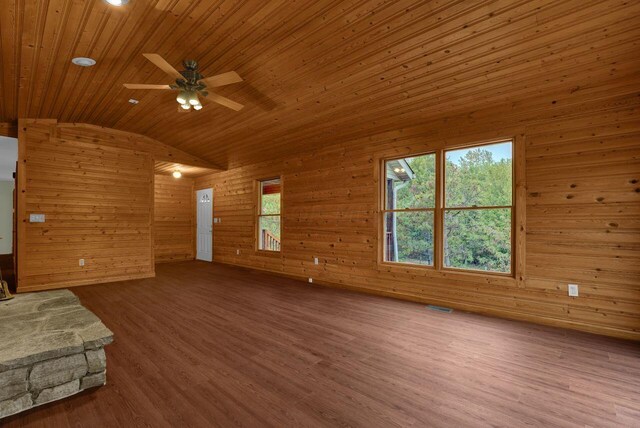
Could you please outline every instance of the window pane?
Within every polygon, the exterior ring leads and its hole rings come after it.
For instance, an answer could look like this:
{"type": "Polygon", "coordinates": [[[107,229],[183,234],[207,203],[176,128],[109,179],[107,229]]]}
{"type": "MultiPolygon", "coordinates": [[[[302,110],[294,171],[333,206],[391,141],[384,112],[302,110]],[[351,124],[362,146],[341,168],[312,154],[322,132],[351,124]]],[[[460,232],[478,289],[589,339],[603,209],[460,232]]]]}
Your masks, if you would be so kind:
{"type": "Polygon", "coordinates": [[[445,210],[444,227],[444,265],[448,267],[481,270],[507,273],[511,272],[511,209],[484,209],[480,210],[445,210]]]}
{"type": "Polygon", "coordinates": [[[436,186],[435,175],[435,154],[426,155],[385,161],[386,177],[386,194],[385,209],[430,208],[435,208],[435,190],[436,186]]]}
{"type": "Polygon", "coordinates": [[[433,233],[434,215],[432,211],[403,211],[399,212],[385,212],[384,241],[384,260],[387,261],[418,264],[425,265],[433,265],[433,233]]]}
{"type": "Polygon", "coordinates": [[[261,181],[261,214],[280,214],[281,204],[281,184],[280,179],[273,179],[275,180],[261,181]]]}
{"type": "Polygon", "coordinates": [[[261,216],[259,219],[259,249],[271,251],[280,251],[281,244],[280,221],[280,216],[261,216]]]}
{"type": "Polygon", "coordinates": [[[446,151],[445,180],[445,201],[446,207],[499,206],[512,206],[512,142],[494,144],[457,150],[446,151]]]}

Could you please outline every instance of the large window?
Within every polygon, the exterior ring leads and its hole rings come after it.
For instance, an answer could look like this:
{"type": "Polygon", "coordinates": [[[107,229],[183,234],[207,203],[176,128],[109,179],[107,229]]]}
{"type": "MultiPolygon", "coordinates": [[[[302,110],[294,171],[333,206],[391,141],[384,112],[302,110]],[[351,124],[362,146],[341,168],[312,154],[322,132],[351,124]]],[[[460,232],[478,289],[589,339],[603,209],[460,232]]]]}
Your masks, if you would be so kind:
{"type": "Polygon", "coordinates": [[[258,225],[258,249],[268,251],[280,251],[281,247],[281,180],[279,178],[259,182],[259,202],[258,225]]]}
{"type": "Polygon", "coordinates": [[[513,188],[513,141],[495,143],[440,151],[428,154],[384,161],[383,224],[383,261],[432,266],[438,269],[455,269],[481,271],[508,274],[512,273],[513,188]]]}
{"type": "Polygon", "coordinates": [[[385,165],[384,218],[384,239],[385,245],[384,260],[388,261],[429,265],[433,266],[434,254],[434,215],[436,204],[436,157],[434,153],[425,155],[386,161],[385,165]]]}

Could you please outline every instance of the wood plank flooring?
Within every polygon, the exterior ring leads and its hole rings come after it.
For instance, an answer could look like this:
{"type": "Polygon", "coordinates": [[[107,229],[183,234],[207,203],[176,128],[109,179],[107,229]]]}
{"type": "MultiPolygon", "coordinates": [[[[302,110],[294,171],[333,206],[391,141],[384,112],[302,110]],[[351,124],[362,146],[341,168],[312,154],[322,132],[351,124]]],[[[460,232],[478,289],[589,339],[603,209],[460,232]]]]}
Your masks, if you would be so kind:
{"type": "Polygon", "coordinates": [[[6,427],[158,427],[266,426],[441,427],[525,426],[590,427],[640,426],[640,344],[605,337],[458,312],[447,314],[426,310],[425,305],[316,286],[255,271],[201,262],[158,265],[156,278],[76,288],[72,290],[115,332],[115,342],[107,348],[109,385],[0,421],[6,427]]]}

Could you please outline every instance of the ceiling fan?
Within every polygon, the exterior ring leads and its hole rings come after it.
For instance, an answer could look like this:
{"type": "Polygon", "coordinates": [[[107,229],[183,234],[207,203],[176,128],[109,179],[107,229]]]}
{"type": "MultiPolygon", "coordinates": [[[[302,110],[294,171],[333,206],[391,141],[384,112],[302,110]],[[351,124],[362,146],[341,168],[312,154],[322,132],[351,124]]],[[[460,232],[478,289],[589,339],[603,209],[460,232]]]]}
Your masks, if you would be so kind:
{"type": "Polygon", "coordinates": [[[199,96],[217,103],[237,111],[242,109],[243,105],[222,96],[210,92],[206,89],[219,87],[244,81],[234,70],[229,72],[206,78],[201,75],[198,70],[198,63],[194,60],[187,60],[183,61],[185,71],[179,72],[158,54],[151,54],[147,53],[142,55],[170,76],[174,78],[176,83],[167,85],[147,84],[131,84],[125,83],[124,86],[129,89],[138,89],[175,90],[179,91],[176,99],[180,105],[180,110],[186,112],[192,108],[199,111],[202,107],[199,96]]]}

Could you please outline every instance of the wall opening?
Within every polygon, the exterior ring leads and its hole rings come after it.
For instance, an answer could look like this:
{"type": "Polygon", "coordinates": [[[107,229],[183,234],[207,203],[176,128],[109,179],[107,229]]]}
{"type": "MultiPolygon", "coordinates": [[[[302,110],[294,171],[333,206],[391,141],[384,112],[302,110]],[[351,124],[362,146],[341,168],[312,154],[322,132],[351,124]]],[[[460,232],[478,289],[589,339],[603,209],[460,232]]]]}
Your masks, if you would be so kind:
{"type": "Polygon", "coordinates": [[[0,267],[3,279],[7,281],[11,290],[15,291],[15,230],[15,208],[16,204],[15,185],[15,177],[18,154],[18,140],[15,138],[0,136],[0,267]]]}

